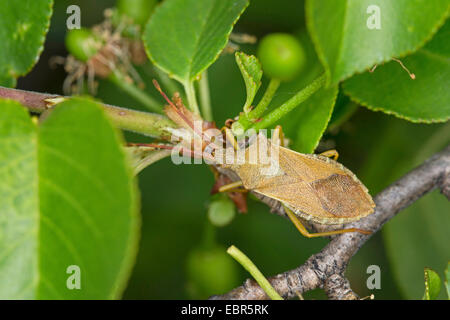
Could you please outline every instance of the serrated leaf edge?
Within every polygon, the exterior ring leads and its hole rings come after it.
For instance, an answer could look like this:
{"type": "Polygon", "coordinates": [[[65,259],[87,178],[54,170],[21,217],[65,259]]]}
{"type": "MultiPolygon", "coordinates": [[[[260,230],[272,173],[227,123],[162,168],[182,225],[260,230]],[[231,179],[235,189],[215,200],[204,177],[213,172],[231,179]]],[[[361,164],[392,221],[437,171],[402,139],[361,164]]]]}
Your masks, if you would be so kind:
{"type": "Polygon", "coordinates": [[[415,47],[411,49],[405,51],[396,56],[390,57],[381,57],[374,63],[370,66],[363,68],[357,69],[353,71],[343,75],[339,81],[332,80],[332,76],[331,72],[330,67],[322,50],[319,44],[319,41],[316,35],[311,16],[312,16],[311,9],[312,11],[312,0],[306,0],[305,5],[305,9],[306,21],[307,29],[313,43],[316,52],[325,70],[327,77],[327,87],[334,85],[347,79],[355,75],[360,74],[366,72],[370,68],[376,65],[382,64],[390,61],[394,58],[400,59],[405,57],[416,52],[432,39],[439,29],[443,26],[447,19],[450,15],[450,3],[446,10],[441,18],[432,29],[428,37],[426,37],[415,47]]]}
{"type": "MultiPolygon", "coordinates": [[[[141,39],[144,44],[145,50],[148,57],[151,62],[161,70],[166,73],[169,77],[175,79],[184,85],[187,81],[191,82],[195,80],[200,74],[206,70],[215,62],[216,62],[219,57],[226,46],[228,42],[229,37],[235,25],[240,18],[244,11],[246,10],[250,3],[249,0],[246,0],[246,4],[233,22],[229,30],[226,34],[224,43],[212,61],[199,71],[196,75],[191,77],[188,79],[183,79],[175,75],[170,71],[167,70],[163,67],[158,64],[151,55],[150,50],[145,40],[144,41],[145,32],[142,33],[141,39]]],[[[158,4],[155,8],[152,14],[153,15],[158,11],[164,2],[164,1],[158,4]]],[[[147,23],[148,24],[151,19],[150,17],[147,23]]],[[[145,30],[147,26],[143,29],[145,30]]]]}
{"type": "Polygon", "coordinates": [[[54,1],[52,0],[49,3],[49,12],[46,18],[47,18],[47,25],[46,23],[45,29],[42,35],[41,34],[40,45],[36,56],[34,59],[29,65],[23,73],[18,72],[20,73],[13,72],[12,73],[10,69],[10,76],[12,77],[13,83],[13,87],[15,87],[17,83],[17,78],[18,78],[27,74],[31,71],[39,60],[42,53],[44,49],[44,45],[46,38],[47,33],[48,33],[51,22],[51,18],[53,13],[53,9],[54,1]]]}
{"type": "Polygon", "coordinates": [[[332,105],[329,112],[328,118],[322,130],[321,131],[320,135],[316,142],[315,146],[314,146],[312,151],[313,153],[319,144],[325,132],[328,127],[336,103],[339,92],[339,88],[337,85],[335,90],[336,92],[334,98],[332,101],[332,105]]]}
{"type": "Polygon", "coordinates": [[[414,123],[424,123],[428,124],[441,123],[447,122],[450,118],[450,115],[444,118],[426,119],[415,117],[408,116],[392,110],[388,110],[382,107],[376,107],[365,101],[356,97],[343,85],[342,87],[343,93],[349,96],[352,101],[372,111],[377,112],[382,112],[389,115],[392,115],[400,119],[408,121],[414,123]]]}
{"type": "Polygon", "coordinates": [[[244,107],[244,111],[250,106],[254,99],[261,85],[261,79],[257,82],[254,81],[254,77],[250,75],[241,58],[242,55],[249,59],[253,57],[260,70],[262,77],[262,68],[261,64],[257,58],[253,55],[248,55],[242,52],[236,52],[235,57],[236,57],[236,61],[241,72],[244,76],[244,81],[246,85],[247,97],[244,107]],[[249,101],[249,89],[247,85],[247,81],[251,81],[252,83],[255,87],[255,93],[250,102],[249,101]]]}

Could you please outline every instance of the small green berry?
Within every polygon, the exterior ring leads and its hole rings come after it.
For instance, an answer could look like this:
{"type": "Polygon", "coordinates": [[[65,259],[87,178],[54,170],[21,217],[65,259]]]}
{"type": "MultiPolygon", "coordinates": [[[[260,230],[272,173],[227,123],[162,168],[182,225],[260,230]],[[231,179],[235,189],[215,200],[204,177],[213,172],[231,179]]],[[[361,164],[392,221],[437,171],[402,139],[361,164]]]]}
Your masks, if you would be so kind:
{"type": "Polygon", "coordinates": [[[132,19],[135,23],[139,25],[144,26],[149,18],[154,8],[157,3],[157,0],[119,0],[116,6],[120,15],[124,15],[132,19]]]}
{"type": "Polygon", "coordinates": [[[77,59],[83,62],[86,62],[99,51],[102,46],[102,41],[89,29],[82,28],[80,29],[75,29],[67,31],[66,40],[66,47],[70,54],[71,54],[77,59]]]}
{"type": "Polygon", "coordinates": [[[299,40],[290,34],[282,33],[275,33],[265,36],[260,42],[258,48],[258,57],[262,65],[264,72],[268,77],[286,81],[291,80],[297,76],[305,65],[306,59],[304,50],[299,40]]]}
{"type": "Polygon", "coordinates": [[[226,248],[220,246],[216,246],[211,248],[198,248],[191,251],[187,258],[187,265],[188,291],[191,298],[198,299],[204,299],[213,294],[222,293],[231,289],[238,283],[239,271],[236,264],[230,256],[226,252],[226,248]]]}
{"type": "Polygon", "coordinates": [[[208,217],[210,221],[214,226],[221,227],[228,225],[233,219],[235,215],[235,208],[233,203],[228,197],[224,197],[213,201],[211,203],[208,210],[208,217]]]}

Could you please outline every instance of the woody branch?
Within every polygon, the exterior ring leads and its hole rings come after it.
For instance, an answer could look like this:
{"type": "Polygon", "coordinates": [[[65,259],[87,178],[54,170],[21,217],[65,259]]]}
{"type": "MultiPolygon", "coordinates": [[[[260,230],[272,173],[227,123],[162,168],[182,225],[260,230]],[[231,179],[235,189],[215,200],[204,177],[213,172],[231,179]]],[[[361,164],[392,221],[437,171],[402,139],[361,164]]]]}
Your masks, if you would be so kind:
{"type": "MultiPolygon", "coordinates": [[[[303,293],[316,288],[323,288],[330,299],[358,299],[357,295],[351,290],[349,282],[344,275],[347,265],[352,257],[371,236],[358,233],[346,233],[334,237],[319,253],[313,255],[302,265],[292,270],[270,277],[269,281],[278,293],[285,298],[293,298],[299,293],[303,293]]],[[[424,195],[436,188],[440,188],[442,193],[450,200],[450,145],[441,152],[436,154],[378,194],[375,198],[376,208],[374,213],[356,222],[346,225],[346,228],[356,228],[370,230],[374,233],[398,213],[424,195]]],[[[210,297],[213,299],[245,299],[252,300],[269,299],[263,290],[252,280],[247,280],[243,285],[223,295],[210,297]]],[[[284,216],[284,210],[279,203],[265,197],[258,197],[271,207],[272,211],[284,216]]]]}
{"type": "MultiPolygon", "coordinates": [[[[121,129],[138,133],[152,137],[163,138],[171,136],[170,129],[175,127],[175,124],[165,116],[160,114],[145,112],[104,104],[100,104],[105,113],[116,126],[121,129]]],[[[45,114],[51,112],[55,104],[62,102],[71,97],[66,97],[52,94],[42,93],[3,87],[0,86],[0,98],[15,100],[20,103],[31,111],[35,113],[43,114],[42,118],[45,118],[45,114]]]]}

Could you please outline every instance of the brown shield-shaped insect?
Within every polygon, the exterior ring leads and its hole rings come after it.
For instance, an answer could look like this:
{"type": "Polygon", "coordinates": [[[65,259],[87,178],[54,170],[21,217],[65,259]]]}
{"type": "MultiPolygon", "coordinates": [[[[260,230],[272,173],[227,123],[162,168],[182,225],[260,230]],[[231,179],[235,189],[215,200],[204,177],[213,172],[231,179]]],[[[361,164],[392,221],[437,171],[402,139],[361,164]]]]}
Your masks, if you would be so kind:
{"type": "MultiPolygon", "coordinates": [[[[229,192],[244,191],[238,187],[244,187],[246,191],[251,191],[279,201],[283,205],[287,215],[302,234],[309,237],[325,236],[349,232],[372,233],[368,231],[354,228],[315,233],[309,233],[299,219],[327,225],[340,224],[358,220],[368,215],[374,211],[375,204],[367,189],[352,172],[339,163],[323,155],[302,154],[281,146],[281,129],[269,140],[262,134],[255,135],[256,139],[249,143],[244,142],[244,161],[216,162],[216,167],[230,170],[236,174],[240,180],[221,187],[218,191],[229,192]],[[255,153],[261,155],[260,147],[269,161],[250,161],[255,153]]],[[[201,146],[211,143],[210,137],[206,138],[203,132],[196,132],[193,121],[202,121],[198,115],[194,115],[184,107],[179,99],[175,99],[174,103],[167,98],[155,82],[156,88],[160,91],[169,103],[165,110],[166,114],[181,127],[191,130],[196,136],[201,138],[201,146]]],[[[236,142],[229,128],[225,128],[224,139],[230,141],[235,150],[243,147],[236,142]]]]}
{"type": "MultiPolygon", "coordinates": [[[[352,172],[339,163],[325,156],[310,154],[302,154],[272,143],[262,135],[258,135],[258,145],[267,144],[267,153],[271,160],[268,164],[252,163],[248,161],[252,146],[246,149],[245,160],[244,164],[236,164],[224,165],[223,167],[231,170],[237,174],[241,180],[244,188],[281,202],[285,208],[292,210],[296,215],[305,220],[321,224],[340,224],[358,220],[373,212],[375,205],[367,189],[352,172]],[[272,166],[276,157],[277,169],[268,170],[272,166]]],[[[236,182],[235,187],[240,184],[236,182]]]]}

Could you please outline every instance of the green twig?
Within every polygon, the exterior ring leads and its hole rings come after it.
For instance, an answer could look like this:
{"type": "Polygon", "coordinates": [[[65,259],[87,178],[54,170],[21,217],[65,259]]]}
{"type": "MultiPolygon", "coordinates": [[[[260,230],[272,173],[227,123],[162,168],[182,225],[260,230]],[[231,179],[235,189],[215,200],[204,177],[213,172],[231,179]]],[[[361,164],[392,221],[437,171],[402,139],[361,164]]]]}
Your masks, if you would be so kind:
{"type": "Polygon", "coordinates": [[[160,138],[169,138],[171,134],[169,129],[175,127],[174,123],[166,117],[162,115],[128,109],[107,105],[103,105],[105,111],[115,125],[121,129],[138,133],[149,136],[160,138]]]}
{"type": "Polygon", "coordinates": [[[267,88],[262,98],[256,108],[247,114],[241,113],[239,119],[239,123],[244,131],[245,130],[252,126],[254,120],[258,119],[263,115],[273,98],[275,93],[280,85],[281,81],[277,79],[271,79],[267,88]]]}
{"type": "Polygon", "coordinates": [[[276,92],[280,85],[281,81],[278,79],[271,79],[267,88],[262,98],[254,110],[251,111],[248,115],[249,119],[251,119],[251,120],[260,118],[264,113],[272,100],[276,92]]]}
{"type": "Polygon", "coordinates": [[[202,74],[201,79],[199,83],[199,89],[201,106],[203,118],[208,121],[212,121],[213,119],[211,104],[210,92],[208,80],[208,74],[206,69],[202,74]]]}
{"type": "Polygon", "coordinates": [[[205,249],[209,249],[213,248],[216,244],[216,229],[211,223],[208,219],[205,219],[205,223],[202,243],[205,249]]]}
{"type": "Polygon", "coordinates": [[[236,260],[249,272],[264,291],[272,300],[283,300],[282,298],[275,290],[269,282],[254,264],[247,256],[236,247],[233,245],[227,249],[227,253],[229,254],[236,260]]]}
{"type": "Polygon", "coordinates": [[[257,130],[267,128],[274,124],[280,119],[287,114],[304,101],[308,99],[312,95],[316,92],[325,84],[326,78],[325,73],[316,79],[310,84],[287,101],[283,104],[264,117],[261,121],[254,124],[251,128],[257,130]]]}
{"type": "Polygon", "coordinates": [[[192,81],[189,80],[184,83],[184,86],[186,93],[189,107],[194,113],[199,114],[200,114],[198,105],[196,95],[195,89],[193,81],[192,81]]]}
{"type": "MultiPolygon", "coordinates": [[[[165,116],[158,114],[138,111],[105,104],[102,104],[103,109],[117,127],[124,130],[131,131],[141,134],[162,139],[171,137],[171,129],[177,126],[165,116]]],[[[58,104],[70,98],[56,95],[40,93],[16,89],[0,87],[0,98],[7,98],[17,101],[26,107],[31,111],[37,113],[43,113],[49,111],[56,104],[58,104]]]]}
{"type": "Polygon", "coordinates": [[[132,161],[132,166],[134,170],[134,174],[137,175],[144,169],[154,163],[171,155],[172,150],[148,150],[152,148],[142,147],[126,147],[125,150],[129,154],[132,161]]]}
{"type": "Polygon", "coordinates": [[[109,80],[127,93],[141,103],[147,108],[152,111],[157,112],[162,112],[162,105],[159,103],[151,96],[128,80],[126,78],[121,72],[115,70],[108,78],[109,80]]]}

